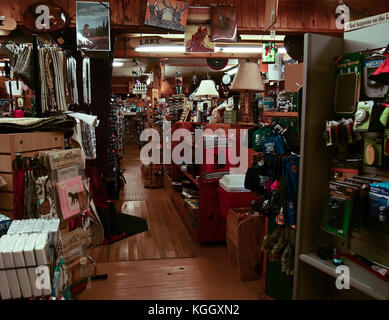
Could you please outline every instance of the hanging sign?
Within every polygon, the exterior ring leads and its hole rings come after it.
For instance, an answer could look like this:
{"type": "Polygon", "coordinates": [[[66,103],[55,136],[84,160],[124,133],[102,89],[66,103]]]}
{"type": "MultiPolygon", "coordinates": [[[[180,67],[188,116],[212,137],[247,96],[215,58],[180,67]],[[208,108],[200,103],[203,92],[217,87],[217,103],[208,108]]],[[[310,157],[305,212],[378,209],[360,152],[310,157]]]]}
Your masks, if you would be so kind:
{"type": "Polygon", "coordinates": [[[173,42],[168,39],[167,39],[160,37],[140,37],[136,38],[131,38],[129,41],[130,46],[133,48],[148,46],[156,46],[170,44],[173,42]]]}
{"type": "Polygon", "coordinates": [[[110,28],[110,6],[109,2],[96,2],[76,1],[76,13],[77,35],[77,46],[79,50],[94,51],[111,51],[110,28]]]}
{"type": "Polygon", "coordinates": [[[48,32],[62,30],[68,26],[70,20],[67,15],[59,6],[46,2],[38,2],[29,6],[26,11],[23,17],[23,21],[25,26],[30,30],[37,32],[48,32]]]}
{"type": "Polygon", "coordinates": [[[366,18],[359,20],[348,22],[345,25],[345,31],[350,31],[368,27],[371,26],[384,23],[389,22],[389,12],[387,13],[381,14],[371,17],[366,18]]]}

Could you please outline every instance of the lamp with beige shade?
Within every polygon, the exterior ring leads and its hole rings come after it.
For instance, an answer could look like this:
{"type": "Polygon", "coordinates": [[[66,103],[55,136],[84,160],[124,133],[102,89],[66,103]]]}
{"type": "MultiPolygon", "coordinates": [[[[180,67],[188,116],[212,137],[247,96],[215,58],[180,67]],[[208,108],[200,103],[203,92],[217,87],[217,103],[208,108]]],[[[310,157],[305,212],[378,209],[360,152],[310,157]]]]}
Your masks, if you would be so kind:
{"type": "Polygon", "coordinates": [[[239,114],[239,124],[254,125],[253,120],[253,116],[251,106],[250,96],[252,93],[265,91],[265,88],[260,71],[260,65],[256,62],[244,61],[239,64],[238,72],[235,77],[231,87],[231,91],[240,92],[244,92],[244,108],[241,107],[239,114]]]}
{"type": "MultiPolygon", "coordinates": [[[[202,81],[201,81],[200,85],[196,93],[194,98],[197,100],[203,99],[210,100],[212,101],[211,112],[213,109],[213,99],[215,99],[219,98],[219,94],[217,90],[216,89],[215,82],[212,80],[204,80],[202,81]]],[[[206,114],[204,115],[207,116],[208,110],[204,110],[202,111],[206,114]]]]}

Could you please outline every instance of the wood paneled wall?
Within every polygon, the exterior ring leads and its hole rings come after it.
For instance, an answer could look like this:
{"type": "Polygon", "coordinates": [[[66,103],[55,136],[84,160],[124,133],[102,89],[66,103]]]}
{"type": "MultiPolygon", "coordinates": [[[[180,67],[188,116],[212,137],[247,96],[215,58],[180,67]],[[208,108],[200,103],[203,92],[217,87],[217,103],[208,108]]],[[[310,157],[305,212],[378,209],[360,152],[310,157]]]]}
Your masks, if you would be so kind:
{"type": "MultiPolygon", "coordinates": [[[[338,33],[335,24],[335,11],[338,1],[336,0],[280,0],[279,9],[279,17],[277,25],[275,29],[281,32],[307,32],[338,33]]],[[[264,28],[265,0],[185,0],[192,5],[229,4],[237,6],[238,10],[238,27],[241,31],[250,32],[261,32],[264,28]]],[[[146,0],[105,0],[110,2],[111,10],[111,23],[113,29],[120,29],[133,31],[135,26],[139,27],[143,27],[146,5],[146,0]]],[[[345,2],[350,6],[352,14],[352,18],[356,19],[386,12],[389,12],[389,1],[377,0],[350,0],[345,2]]],[[[11,16],[18,21],[21,26],[23,24],[22,17],[27,7],[33,3],[38,2],[35,0],[0,0],[0,10],[2,15],[11,16]]],[[[76,13],[75,6],[76,0],[49,0],[54,4],[58,5],[68,13],[73,25],[75,22],[76,13]]]]}

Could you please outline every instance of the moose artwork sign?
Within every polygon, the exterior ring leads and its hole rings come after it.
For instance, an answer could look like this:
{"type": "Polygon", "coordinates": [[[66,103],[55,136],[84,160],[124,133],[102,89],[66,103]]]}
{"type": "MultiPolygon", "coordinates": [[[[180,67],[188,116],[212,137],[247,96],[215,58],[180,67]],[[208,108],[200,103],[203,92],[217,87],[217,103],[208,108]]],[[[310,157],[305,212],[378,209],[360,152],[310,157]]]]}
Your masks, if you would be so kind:
{"type": "Polygon", "coordinates": [[[147,0],[147,7],[146,12],[145,25],[147,25],[161,28],[185,32],[186,28],[187,21],[188,15],[188,5],[186,2],[171,0],[147,0]]]}

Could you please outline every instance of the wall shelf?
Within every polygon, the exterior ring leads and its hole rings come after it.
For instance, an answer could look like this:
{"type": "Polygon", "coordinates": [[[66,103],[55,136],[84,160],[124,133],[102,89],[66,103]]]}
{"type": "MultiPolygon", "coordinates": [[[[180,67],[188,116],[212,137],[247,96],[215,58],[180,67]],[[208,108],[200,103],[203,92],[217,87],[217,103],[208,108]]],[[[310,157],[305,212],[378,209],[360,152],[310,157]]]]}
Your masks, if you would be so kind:
{"type": "MultiPolygon", "coordinates": [[[[389,300],[389,283],[382,280],[373,274],[354,262],[346,258],[342,257],[344,261],[346,266],[350,267],[350,286],[362,292],[375,299],[382,300],[389,300]]],[[[340,275],[336,273],[336,267],[332,265],[331,261],[325,261],[320,259],[316,253],[312,252],[307,254],[301,254],[299,257],[300,260],[321,271],[335,278],[336,278],[340,275]]]]}

